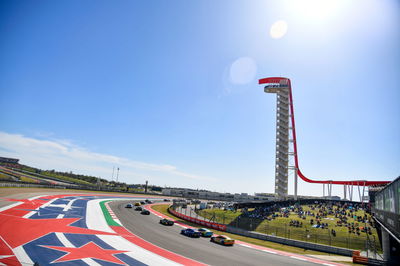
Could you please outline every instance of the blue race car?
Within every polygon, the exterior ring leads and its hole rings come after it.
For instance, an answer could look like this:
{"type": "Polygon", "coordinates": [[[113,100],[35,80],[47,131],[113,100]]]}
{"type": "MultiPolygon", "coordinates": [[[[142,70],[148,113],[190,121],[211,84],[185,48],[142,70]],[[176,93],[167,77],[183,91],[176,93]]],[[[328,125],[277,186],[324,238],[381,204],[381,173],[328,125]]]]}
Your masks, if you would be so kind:
{"type": "Polygon", "coordinates": [[[183,229],[182,231],[181,229],[181,234],[184,235],[185,235],[189,237],[196,238],[200,238],[201,234],[200,232],[196,231],[193,229],[183,229]]]}

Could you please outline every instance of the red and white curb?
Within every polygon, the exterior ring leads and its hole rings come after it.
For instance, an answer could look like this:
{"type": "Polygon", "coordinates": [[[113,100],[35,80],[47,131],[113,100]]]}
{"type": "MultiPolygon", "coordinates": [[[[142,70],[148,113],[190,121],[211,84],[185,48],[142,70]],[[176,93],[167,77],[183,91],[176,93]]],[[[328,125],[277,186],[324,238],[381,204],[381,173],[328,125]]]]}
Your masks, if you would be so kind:
{"type": "Polygon", "coordinates": [[[122,224],[115,214],[112,210],[109,205],[109,202],[105,202],[105,204],[106,208],[110,215],[113,220],[120,225],[122,224]]]}
{"type": "MultiPolygon", "coordinates": [[[[193,259],[188,258],[182,255],[172,252],[160,247],[153,244],[143,239],[136,235],[131,232],[120,223],[118,223],[122,226],[108,226],[119,235],[117,237],[113,236],[97,236],[107,243],[118,249],[127,249],[127,247],[122,245],[122,242],[131,247],[128,249],[133,250],[134,246],[137,250],[141,250],[131,253],[132,257],[146,263],[150,265],[170,265],[174,264],[200,266],[205,266],[206,264],[197,261],[193,259]],[[155,263],[155,259],[159,260],[162,259],[165,261],[162,263],[155,263]],[[150,257],[153,257],[153,261],[150,260],[150,257]]],[[[109,202],[106,203],[107,210],[112,217],[116,217],[115,214],[108,205],[109,202]]],[[[156,215],[160,217],[162,215],[156,215]]],[[[125,254],[129,255],[128,253],[125,254]]]]}

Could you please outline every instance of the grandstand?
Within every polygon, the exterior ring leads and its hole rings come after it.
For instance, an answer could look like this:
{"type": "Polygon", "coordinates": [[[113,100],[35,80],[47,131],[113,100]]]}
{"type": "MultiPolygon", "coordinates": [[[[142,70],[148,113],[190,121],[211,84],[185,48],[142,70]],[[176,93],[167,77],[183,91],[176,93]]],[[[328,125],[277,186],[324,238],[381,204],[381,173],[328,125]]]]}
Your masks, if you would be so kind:
{"type": "Polygon", "coordinates": [[[18,164],[19,160],[20,159],[10,158],[4,157],[0,157],[0,164],[18,164]]]}
{"type": "Polygon", "coordinates": [[[380,231],[379,235],[383,250],[383,259],[395,265],[400,261],[400,175],[397,179],[383,189],[376,191],[374,197],[375,199],[372,205],[372,211],[375,219],[378,225],[378,231],[380,231]]]}

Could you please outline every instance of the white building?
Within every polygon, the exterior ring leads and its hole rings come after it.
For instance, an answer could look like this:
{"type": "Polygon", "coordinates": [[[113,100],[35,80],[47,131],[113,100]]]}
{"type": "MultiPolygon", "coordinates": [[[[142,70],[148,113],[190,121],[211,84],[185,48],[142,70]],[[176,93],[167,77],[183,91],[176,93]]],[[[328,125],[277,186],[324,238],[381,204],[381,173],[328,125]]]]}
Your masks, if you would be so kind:
{"type": "Polygon", "coordinates": [[[168,196],[175,196],[189,198],[204,199],[208,200],[229,201],[237,201],[235,202],[244,201],[250,201],[261,200],[265,201],[269,200],[273,200],[274,196],[264,195],[261,193],[254,195],[256,196],[249,195],[246,193],[234,193],[236,194],[214,192],[201,190],[201,191],[197,190],[182,188],[162,188],[162,194],[168,196]]]}

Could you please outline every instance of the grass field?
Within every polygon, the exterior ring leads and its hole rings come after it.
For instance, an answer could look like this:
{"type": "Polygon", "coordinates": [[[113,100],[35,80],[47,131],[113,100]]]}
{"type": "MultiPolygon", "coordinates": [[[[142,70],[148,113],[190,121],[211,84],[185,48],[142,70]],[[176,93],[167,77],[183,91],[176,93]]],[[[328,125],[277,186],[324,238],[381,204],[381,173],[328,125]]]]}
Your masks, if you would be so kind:
{"type": "Polygon", "coordinates": [[[41,174],[41,175],[55,178],[61,181],[66,181],[71,182],[77,184],[85,185],[90,186],[92,186],[95,185],[91,183],[84,180],[74,178],[66,176],[60,175],[46,171],[43,171],[41,174]]]}
{"type": "Polygon", "coordinates": [[[2,173],[0,173],[0,180],[13,180],[11,177],[2,173]]]}
{"type": "Polygon", "coordinates": [[[25,176],[20,176],[20,180],[23,182],[35,183],[39,183],[40,182],[36,180],[25,176]]]}
{"type": "MultiPolygon", "coordinates": [[[[347,228],[343,226],[336,226],[337,219],[333,215],[329,215],[321,221],[328,224],[328,229],[313,228],[310,223],[311,218],[315,221],[315,217],[306,216],[305,220],[299,218],[297,214],[291,212],[288,218],[282,217],[278,217],[270,221],[253,218],[245,218],[237,219],[241,214],[241,212],[226,211],[218,209],[206,209],[206,210],[197,211],[199,215],[209,220],[242,228],[244,229],[277,236],[305,241],[353,249],[365,250],[367,237],[377,246],[377,250],[380,251],[379,241],[376,229],[372,228],[372,235],[361,232],[360,235],[349,233],[347,228]],[[302,221],[302,227],[298,227],[288,226],[291,220],[302,221]],[[336,236],[331,235],[331,229],[336,230],[336,236]]],[[[317,213],[317,208],[313,211],[307,206],[303,206],[303,211],[311,211],[317,213]]],[[[359,211],[355,213],[359,216],[364,216],[364,211],[359,211]]],[[[350,217],[349,222],[354,222],[360,226],[364,226],[364,224],[359,224],[350,217]]]]}

